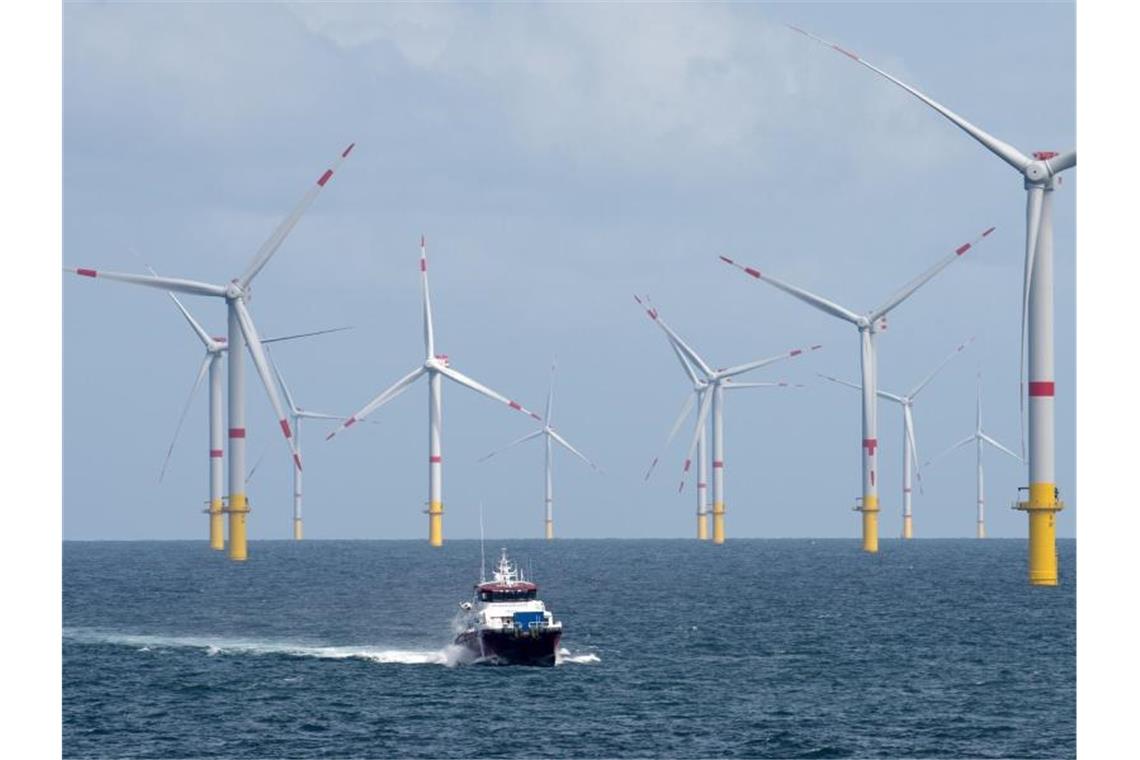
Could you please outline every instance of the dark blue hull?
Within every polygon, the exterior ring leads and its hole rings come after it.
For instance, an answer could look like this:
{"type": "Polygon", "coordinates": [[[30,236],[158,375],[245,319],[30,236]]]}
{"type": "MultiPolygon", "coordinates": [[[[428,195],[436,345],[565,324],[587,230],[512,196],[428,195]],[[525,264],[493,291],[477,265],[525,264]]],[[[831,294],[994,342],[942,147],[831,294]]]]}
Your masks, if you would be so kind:
{"type": "Polygon", "coordinates": [[[455,643],[464,647],[474,655],[476,664],[491,664],[535,666],[554,666],[562,631],[542,631],[530,632],[512,631],[504,632],[482,631],[465,631],[458,636],[455,643]]]}

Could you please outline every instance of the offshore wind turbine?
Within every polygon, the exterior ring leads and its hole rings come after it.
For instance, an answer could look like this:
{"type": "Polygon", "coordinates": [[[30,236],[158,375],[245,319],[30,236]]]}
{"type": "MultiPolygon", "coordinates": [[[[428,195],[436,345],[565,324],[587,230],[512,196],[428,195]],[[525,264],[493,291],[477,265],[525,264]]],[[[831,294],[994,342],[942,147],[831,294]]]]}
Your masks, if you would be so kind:
{"type": "Polygon", "coordinates": [[[245,385],[243,353],[248,350],[292,453],[295,467],[300,469],[302,464],[265,355],[263,345],[246,304],[250,296],[252,282],[280,247],[290,232],[354,147],[351,143],[306,193],[298,204],[279,224],[258,250],[244,272],[225,285],[161,276],[99,271],[87,268],[69,268],[65,270],[85,277],[106,279],[176,292],[224,299],[227,307],[228,386],[229,502],[225,511],[229,514],[230,559],[243,562],[248,556],[246,521],[249,508],[245,488],[246,475],[245,456],[245,385]]]}
{"type": "Polygon", "coordinates": [[[976,447],[977,499],[977,508],[976,537],[980,539],[986,537],[985,524],[984,497],[983,444],[988,444],[1007,454],[1020,462],[1024,462],[1023,458],[1000,443],[983,431],[981,421],[981,372],[977,377],[976,423],[974,432],[927,462],[926,466],[930,465],[947,454],[973,441],[976,447]]]}
{"type": "MultiPolygon", "coordinates": [[[[912,495],[912,468],[921,482],[921,474],[918,470],[918,457],[913,416],[913,407],[916,397],[945,366],[952,359],[973,341],[973,336],[956,348],[920,382],[906,394],[896,394],[877,388],[877,397],[899,404],[902,410],[903,432],[902,489],[903,521],[902,539],[913,539],[912,495]]],[[[832,376],[820,374],[823,378],[860,391],[862,386],[832,376]]]]}
{"type": "Polygon", "coordinates": [[[453,369],[446,354],[436,354],[427,269],[426,242],[421,235],[420,248],[420,264],[425,350],[426,356],[422,365],[406,375],[381,393],[330,433],[327,440],[350,427],[402,393],[423,375],[428,376],[429,394],[428,430],[429,434],[429,486],[428,491],[429,541],[432,546],[442,546],[442,457],[441,453],[442,381],[444,377],[487,397],[505,404],[540,421],[542,418],[513,401],[453,369]]]}
{"type": "MultiPolygon", "coordinates": [[[[694,400],[699,400],[699,404],[693,438],[687,451],[679,491],[683,489],[694,451],[705,437],[706,423],[711,405],[712,413],[712,467],[713,471],[712,518],[712,541],[718,545],[725,541],[724,438],[724,390],[735,388],[787,386],[781,382],[734,382],[732,378],[779,361],[803,354],[804,349],[796,349],[771,357],[727,368],[714,369],[665,323],[656,308],[634,295],[635,301],[645,309],[647,314],[664,332],[670,345],[693,385],[693,390],[670,434],[667,444],[688,414],[694,400]]],[[[705,458],[703,452],[698,451],[698,539],[707,539],[706,504],[702,489],[705,458]]],[[[656,458],[645,478],[648,478],[657,462],[656,458]]],[[[820,345],[813,345],[807,351],[819,350],[820,345]]]]}
{"type": "Polygon", "coordinates": [[[754,278],[762,280],[824,312],[855,325],[860,336],[862,381],[862,500],[858,509],[862,514],[863,551],[878,552],[878,484],[876,480],[877,466],[877,358],[875,338],[884,317],[923,285],[994,231],[992,226],[972,241],[959,246],[917,277],[905,285],[880,306],[862,315],[812,293],[765,274],[754,268],[741,265],[724,256],[719,258],[754,278]]]}
{"type": "MultiPolygon", "coordinates": [[[[1023,286],[1019,372],[1025,373],[1025,353],[1028,348],[1029,446],[1029,498],[1015,507],[1027,512],[1029,523],[1029,581],[1035,585],[1057,585],[1057,567],[1055,513],[1064,507],[1058,497],[1055,466],[1055,405],[1052,193],[1060,180],[1060,173],[1075,166],[1077,161],[1075,147],[1061,154],[1053,151],[1037,151],[1027,155],[976,126],[939,103],[847,50],[796,27],[792,29],[845,55],[906,91],[946,118],[1019,173],[1026,191],[1026,241],[1023,286]]],[[[1024,456],[1024,373],[1019,395],[1023,417],[1022,448],[1024,456]]]]}
{"type": "Polygon", "coordinates": [[[600,472],[598,466],[577,450],[552,427],[552,403],[554,383],[555,366],[552,364],[550,385],[544,413],[543,427],[512,442],[501,448],[491,452],[477,461],[482,462],[517,445],[541,436],[544,438],[545,452],[545,537],[548,541],[553,539],[553,513],[552,444],[556,443],[572,453],[596,471],[600,472]]]}
{"type": "MultiPolygon", "coordinates": [[[[183,407],[160,472],[159,481],[163,479],[182,426],[196,393],[207,373],[209,377],[209,404],[208,408],[209,448],[209,499],[207,509],[209,516],[209,538],[211,549],[224,550],[223,518],[223,494],[222,393],[221,360],[227,349],[226,337],[211,336],[172,292],[168,294],[204,347],[205,353],[189,395],[183,407]]],[[[340,327],[330,329],[286,336],[263,339],[262,343],[267,344],[340,331],[350,328],[340,327]]]]}
{"type": "MultiPolygon", "coordinates": [[[[302,421],[306,419],[326,421],[341,421],[342,417],[334,415],[302,409],[296,403],[289,389],[279,368],[267,349],[267,357],[282,391],[288,408],[287,412],[293,428],[296,450],[300,455],[301,447],[301,435],[302,421]]],[[[293,540],[298,541],[302,540],[303,533],[302,514],[302,471],[296,467],[292,469],[293,479],[293,540]]]]}

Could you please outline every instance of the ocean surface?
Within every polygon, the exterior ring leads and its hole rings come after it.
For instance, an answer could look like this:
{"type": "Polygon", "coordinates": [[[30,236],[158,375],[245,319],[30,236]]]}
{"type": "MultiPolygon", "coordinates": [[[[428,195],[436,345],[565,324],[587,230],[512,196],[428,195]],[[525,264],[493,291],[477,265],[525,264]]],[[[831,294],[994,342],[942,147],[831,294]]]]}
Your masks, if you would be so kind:
{"type": "Polygon", "coordinates": [[[561,662],[554,668],[462,666],[451,649],[457,610],[478,578],[479,541],[451,541],[435,551],[421,541],[251,542],[249,562],[235,565],[201,542],[65,542],[63,552],[63,745],[65,757],[385,758],[390,757],[1075,757],[1075,541],[1059,541],[1062,583],[1054,589],[1029,587],[1023,540],[884,540],[879,555],[865,555],[854,540],[732,540],[720,547],[689,540],[487,541],[488,563],[502,544],[539,583],[540,596],[565,624],[561,662]]]}

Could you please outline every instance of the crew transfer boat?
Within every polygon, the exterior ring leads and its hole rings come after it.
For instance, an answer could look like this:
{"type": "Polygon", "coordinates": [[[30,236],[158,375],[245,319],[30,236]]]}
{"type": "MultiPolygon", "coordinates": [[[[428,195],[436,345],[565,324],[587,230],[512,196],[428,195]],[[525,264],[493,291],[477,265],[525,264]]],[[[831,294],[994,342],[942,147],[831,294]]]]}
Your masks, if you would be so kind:
{"type": "Polygon", "coordinates": [[[483,580],[475,586],[474,602],[464,602],[459,605],[467,614],[463,629],[454,642],[467,649],[478,663],[541,666],[555,666],[563,626],[537,597],[537,586],[523,577],[517,566],[510,561],[504,547],[491,581],[483,580]]]}

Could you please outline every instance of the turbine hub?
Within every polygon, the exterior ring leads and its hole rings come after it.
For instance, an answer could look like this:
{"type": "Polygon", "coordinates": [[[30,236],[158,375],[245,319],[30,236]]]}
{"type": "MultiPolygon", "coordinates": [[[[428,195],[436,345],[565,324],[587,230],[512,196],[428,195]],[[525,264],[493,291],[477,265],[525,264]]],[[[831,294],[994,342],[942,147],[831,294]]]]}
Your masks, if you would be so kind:
{"type": "Polygon", "coordinates": [[[227,300],[235,300],[243,296],[243,291],[236,281],[233,281],[226,286],[225,296],[227,300]]]}
{"type": "Polygon", "coordinates": [[[1037,160],[1026,167],[1025,172],[1026,182],[1039,183],[1048,180],[1051,174],[1043,158],[1050,158],[1056,155],[1055,153],[1044,153],[1038,152],[1033,154],[1037,160]]]}

